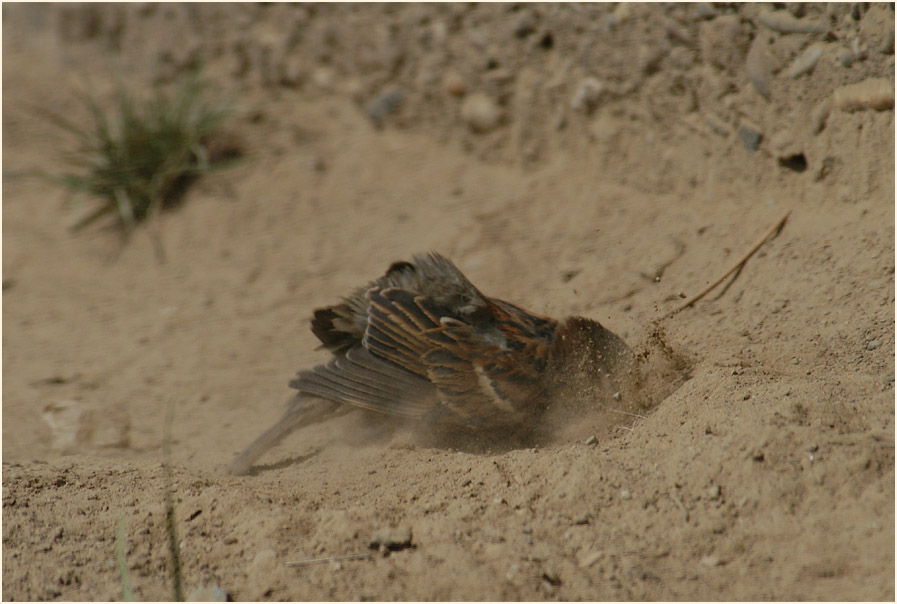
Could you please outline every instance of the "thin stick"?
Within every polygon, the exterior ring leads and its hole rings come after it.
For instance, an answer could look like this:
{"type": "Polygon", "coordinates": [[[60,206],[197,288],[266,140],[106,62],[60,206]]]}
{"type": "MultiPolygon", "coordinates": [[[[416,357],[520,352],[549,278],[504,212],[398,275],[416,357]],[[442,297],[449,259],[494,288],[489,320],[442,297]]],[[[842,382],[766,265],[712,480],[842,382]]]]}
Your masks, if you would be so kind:
{"type": "Polygon", "coordinates": [[[333,561],[354,560],[366,559],[371,557],[371,553],[362,553],[360,554],[356,554],[317,558],[313,558],[287,562],[286,561],[285,566],[290,567],[301,566],[322,563],[333,561]]]}
{"type": "Polygon", "coordinates": [[[707,295],[727,278],[734,273],[743,267],[750,259],[765,243],[778,235],[786,223],[791,211],[789,210],[770,230],[766,232],[760,240],[752,247],[748,253],[738,260],[735,264],[713,283],[688,301],[665,316],[664,318],[669,318],[683,310],[692,306],[707,295]]]}
{"type": "Polygon", "coordinates": [[[163,463],[165,471],[166,528],[169,539],[169,550],[173,588],[174,601],[184,602],[182,566],[176,521],[173,491],[173,475],[171,461],[172,428],[175,410],[174,400],[170,399],[167,407],[163,432],[163,463]]]}
{"type": "Polygon", "coordinates": [[[130,582],[126,558],[126,522],[125,518],[121,518],[117,526],[115,542],[115,554],[119,572],[119,577],[124,600],[129,602],[134,601],[134,597],[132,587],[130,582]]]}
{"type": "Polygon", "coordinates": [[[612,412],[626,415],[643,419],[647,419],[646,416],[640,414],[632,413],[620,410],[614,409],[608,409],[612,412]]]}
{"type": "Polygon", "coordinates": [[[685,521],[688,522],[690,518],[689,512],[682,501],[674,491],[670,493],[671,498],[678,506],[684,514],[685,521]]]}

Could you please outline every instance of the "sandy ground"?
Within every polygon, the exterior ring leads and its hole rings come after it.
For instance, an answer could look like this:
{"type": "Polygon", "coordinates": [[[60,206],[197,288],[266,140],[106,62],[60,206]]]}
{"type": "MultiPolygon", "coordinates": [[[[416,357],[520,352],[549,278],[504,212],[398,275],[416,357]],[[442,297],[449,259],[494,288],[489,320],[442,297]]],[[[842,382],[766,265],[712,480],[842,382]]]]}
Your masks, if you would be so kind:
{"type": "Polygon", "coordinates": [[[3,5],[3,598],[7,600],[110,600],[123,598],[114,552],[116,525],[126,519],[126,564],[138,600],[172,598],[165,519],[164,416],[173,404],[173,485],[186,593],[218,587],[233,599],[314,600],[894,599],[894,13],[889,5],[725,8],[703,5],[114,6],[3,5]],[[249,477],[230,477],[225,470],[232,457],[281,415],[293,372],[326,359],[308,328],[310,313],[378,275],[392,262],[432,248],[451,257],[484,292],[553,316],[580,314],[597,319],[635,346],[643,346],[652,323],[721,274],[788,210],[791,218],[720,297],[715,294],[664,323],[666,344],[690,361],[689,378],[639,417],[620,414],[601,401],[538,448],[448,447],[420,437],[419,430],[355,413],[294,434],[264,458],[249,477]],[[157,224],[168,259],[160,264],[145,230],[123,247],[101,226],[73,235],[61,192],[29,171],[58,170],[66,139],[33,111],[35,105],[77,116],[79,88],[109,100],[117,71],[136,87],[172,81],[199,57],[213,88],[238,106],[230,127],[244,142],[249,161],[196,184],[182,209],[162,215],[157,224]],[[385,555],[367,547],[372,534],[386,527],[411,530],[413,546],[385,555]],[[891,101],[877,111],[875,96],[841,87],[877,78],[885,80],[891,101]],[[370,557],[288,567],[290,561],[369,553],[370,557]]]}

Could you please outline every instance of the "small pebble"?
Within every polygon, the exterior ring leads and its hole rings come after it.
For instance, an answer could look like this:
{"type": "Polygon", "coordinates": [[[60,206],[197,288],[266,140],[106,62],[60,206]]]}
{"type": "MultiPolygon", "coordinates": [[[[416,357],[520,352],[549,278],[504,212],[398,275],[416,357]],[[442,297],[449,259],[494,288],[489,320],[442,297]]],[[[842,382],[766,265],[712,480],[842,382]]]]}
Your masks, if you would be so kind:
{"type": "MultiPolygon", "coordinates": [[[[668,39],[674,42],[690,48],[694,45],[694,41],[688,31],[680,25],[677,21],[668,18],[663,21],[663,27],[668,39]]],[[[660,48],[654,45],[662,55],[664,54],[660,48]]]]}
{"type": "Polygon", "coordinates": [[[701,22],[699,30],[699,37],[700,53],[704,60],[711,65],[730,71],[736,70],[743,62],[748,42],[747,36],[739,18],[734,15],[723,15],[712,20],[701,22]]]}
{"type": "Polygon", "coordinates": [[[848,68],[852,66],[855,60],[853,53],[847,49],[841,49],[838,53],[837,58],[840,63],[844,67],[848,68]]]}
{"type": "Polygon", "coordinates": [[[524,38],[535,31],[535,22],[532,16],[528,14],[524,14],[516,22],[513,28],[514,35],[519,38],[524,38]]]}
{"type": "Polygon", "coordinates": [[[61,595],[61,591],[54,586],[52,585],[46,585],[45,588],[46,593],[52,597],[57,597],[61,595]]]}
{"type": "Polygon", "coordinates": [[[369,547],[373,549],[383,548],[394,551],[403,549],[411,546],[413,537],[411,528],[407,526],[392,528],[383,528],[375,532],[369,543],[369,547]]]}
{"type": "Polygon", "coordinates": [[[697,16],[701,19],[711,19],[717,15],[717,11],[713,4],[708,2],[699,2],[694,5],[695,7],[697,16]]]}
{"type": "Polygon", "coordinates": [[[708,498],[711,500],[716,500],[720,498],[721,494],[721,488],[717,485],[712,485],[708,490],[708,498]]]}
{"type": "Polygon", "coordinates": [[[620,493],[620,498],[624,500],[629,500],[631,497],[630,491],[626,489],[622,489],[620,493]]]}
{"type": "Polygon", "coordinates": [[[571,107],[576,110],[584,113],[589,114],[597,107],[602,95],[605,91],[605,85],[594,77],[585,77],[579,84],[571,100],[571,107]]]}
{"type": "Polygon", "coordinates": [[[789,68],[787,73],[790,77],[795,78],[808,73],[812,72],[823,53],[825,46],[823,43],[818,42],[809,46],[792,64],[789,68]]]}
{"type": "Polygon", "coordinates": [[[276,558],[276,553],[271,549],[265,549],[259,551],[254,557],[252,564],[252,567],[255,568],[261,567],[269,564],[268,560],[272,560],[276,558]]]}
{"type": "Polygon", "coordinates": [[[889,32],[882,41],[879,46],[879,52],[886,55],[893,55],[895,46],[895,31],[892,27],[889,32]]]}
{"type": "Polygon", "coordinates": [[[770,148],[778,155],[784,155],[786,151],[793,146],[795,136],[792,131],[787,129],[783,129],[778,131],[770,138],[769,143],[770,148]]]}
{"type": "Polygon", "coordinates": [[[603,552],[599,551],[591,551],[580,557],[578,563],[581,568],[588,568],[593,565],[603,557],[603,552]]]}
{"type": "Polygon", "coordinates": [[[377,97],[369,104],[367,112],[375,127],[379,129],[382,125],[384,118],[397,112],[401,105],[404,96],[397,90],[392,90],[382,94],[377,97]]]}
{"type": "Polygon", "coordinates": [[[866,58],[866,51],[865,47],[861,46],[860,41],[858,38],[852,40],[850,47],[853,55],[856,60],[861,61],[866,58]]]}
{"type": "Polygon", "coordinates": [[[621,398],[621,394],[620,392],[616,392],[613,394],[613,398],[615,401],[619,401],[621,398]]]}
{"type": "Polygon", "coordinates": [[[104,447],[115,448],[128,446],[130,425],[127,415],[115,409],[103,409],[95,404],[77,400],[69,400],[47,404],[44,408],[41,416],[50,428],[53,448],[63,453],[72,453],[84,447],[104,447]]]}
{"type": "Polygon", "coordinates": [[[42,419],[50,426],[52,441],[52,447],[64,453],[71,453],[78,447],[85,444],[86,437],[89,433],[87,428],[91,422],[91,415],[88,411],[85,403],[75,400],[68,400],[60,402],[52,403],[45,406],[42,413],[42,419]]]}
{"type": "Polygon", "coordinates": [[[449,72],[445,74],[442,82],[443,88],[446,93],[456,97],[463,97],[467,90],[466,83],[463,77],[456,72],[449,72]]]}
{"type": "Polygon", "coordinates": [[[730,128],[724,119],[712,112],[707,112],[703,114],[703,116],[705,122],[711,129],[714,133],[727,138],[731,130],[730,128]]]}
{"type": "Polygon", "coordinates": [[[605,18],[605,26],[610,30],[612,30],[628,20],[631,15],[631,8],[630,3],[624,2],[620,2],[613,12],[605,18]]]}
{"type": "Polygon", "coordinates": [[[880,347],[882,343],[878,340],[874,340],[874,339],[867,342],[866,347],[867,350],[874,350],[880,347]]]}
{"type": "Polygon", "coordinates": [[[813,133],[817,134],[823,130],[826,124],[832,108],[832,101],[830,97],[818,103],[811,113],[811,128],[813,133]]]}
{"type": "Polygon", "coordinates": [[[756,151],[763,137],[762,133],[755,129],[745,125],[741,125],[738,129],[738,135],[744,147],[751,152],[756,151]]]}
{"type": "Polygon", "coordinates": [[[477,92],[466,97],[461,108],[461,117],[472,132],[479,133],[485,133],[491,131],[500,124],[502,117],[501,111],[495,102],[488,96],[483,93],[477,92]]]}
{"type": "Polygon", "coordinates": [[[668,60],[670,65],[675,68],[682,71],[689,69],[696,61],[696,53],[692,50],[677,45],[676,47],[672,48],[668,56],[668,60]]]}
{"type": "Polygon", "coordinates": [[[555,130],[559,131],[563,130],[567,126],[567,121],[566,114],[563,108],[560,108],[556,114],[553,121],[555,130]]]}
{"type": "Polygon", "coordinates": [[[252,562],[249,566],[247,574],[247,600],[260,600],[264,595],[272,587],[272,574],[277,566],[276,553],[271,549],[262,549],[254,557],[252,562]]]}
{"type": "Polygon", "coordinates": [[[765,10],[760,12],[757,18],[758,22],[768,28],[781,33],[825,33],[828,29],[826,25],[809,20],[796,18],[786,11],[782,10],[771,11],[765,10]]]}
{"type": "Polygon", "coordinates": [[[777,66],[775,62],[769,54],[763,41],[762,37],[758,36],[753,43],[747,55],[745,63],[745,68],[749,80],[757,91],[766,99],[769,100],[771,93],[771,85],[773,74],[776,70],[777,66]]]}
{"type": "Polygon", "coordinates": [[[547,566],[543,573],[542,578],[552,586],[558,586],[562,583],[559,575],[552,565],[547,566]]]}
{"type": "Polygon", "coordinates": [[[657,71],[662,60],[667,54],[664,50],[655,44],[641,44],[638,50],[638,62],[641,73],[645,75],[651,75],[657,71]]]}
{"type": "Polygon", "coordinates": [[[292,53],[285,59],[281,69],[281,84],[288,87],[295,87],[301,85],[306,76],[305,69],[305,65],[302,57],[296,53],[292,53]]]}
{"type": "Polygon", "coordinates": [[[323,90],[329,90],[333,86],[335,78],[335,72],[331,69],[327,67],[319,67],[312,73],[312,79],[316,86],[323,90]]]}
{"type": "Polygon", "coordinates": [[[721,562],[718,556],[713,555],[709,555],[701,558],[701,564],[708,567],[713,567],[720,566],[721,562]]]}
{"type": "Polygon", "coordinates": [[[584,444],[587,445],[594,445],[598,443],[597,439],[594,435],[590,435],[586,440],[584,444]]]}
{"type": "Polygon", "coordinates": [[[868,109],[881,110],[893,109],[895,99],[894,84],[885,79],[872,78],[859,83],[840,87],[833,92],[832,99],[834,106],[843,111],[850,112],[868,109]]]}
{"type": "Polygon", "coordinates": [[[573,525],[585,525],[590,523],[590,515],[586,514],[579,515],[573,518],[573,525]]]}
{"type": "Polygon", "coordinates": [[[515,562],[510,567],[505,576],[506,580],[510,583],[514,584],[521,569],[520,564],[515,562]]]}

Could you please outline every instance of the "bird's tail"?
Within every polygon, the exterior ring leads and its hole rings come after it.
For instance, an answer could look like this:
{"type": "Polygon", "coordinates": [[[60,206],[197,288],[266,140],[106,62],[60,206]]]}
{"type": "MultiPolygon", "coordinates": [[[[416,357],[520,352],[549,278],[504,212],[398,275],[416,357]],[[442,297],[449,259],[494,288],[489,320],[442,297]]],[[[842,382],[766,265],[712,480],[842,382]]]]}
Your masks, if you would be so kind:
{"type": "Polygon", "coordinates": [[[354,408],[336,402],[309,396],[303,393],[299,393],[289,402],[287,411],[275,424],[260,436],[241,453],[229,466],[229,473],[236,475],[243,475],[248,473],[254,463],[263,455],[296,429],[321,422],[348,412],[354,408]]]}

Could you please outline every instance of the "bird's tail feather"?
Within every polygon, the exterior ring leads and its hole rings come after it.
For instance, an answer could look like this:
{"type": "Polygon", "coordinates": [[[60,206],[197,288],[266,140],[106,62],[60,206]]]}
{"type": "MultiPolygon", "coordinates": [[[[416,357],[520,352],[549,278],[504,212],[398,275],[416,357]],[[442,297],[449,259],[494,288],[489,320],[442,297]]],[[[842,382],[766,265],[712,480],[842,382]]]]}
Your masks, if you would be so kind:
{"type": "Polygon", "coordinates": [[[352,410],[352,407],[335,402],[299,393],[291,400],[285,413],[274,425],[260,436],[241,453],[229,466],[230,473],[236,475],[243,475],[248,473],[254,463],[263,455],[296,429],[321,422],[352,410]]]}

